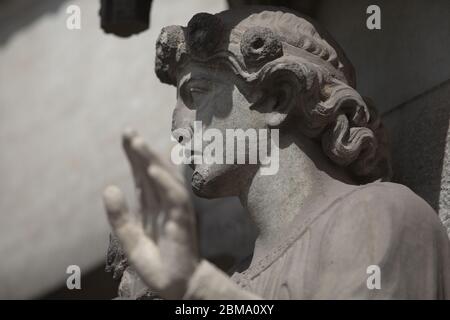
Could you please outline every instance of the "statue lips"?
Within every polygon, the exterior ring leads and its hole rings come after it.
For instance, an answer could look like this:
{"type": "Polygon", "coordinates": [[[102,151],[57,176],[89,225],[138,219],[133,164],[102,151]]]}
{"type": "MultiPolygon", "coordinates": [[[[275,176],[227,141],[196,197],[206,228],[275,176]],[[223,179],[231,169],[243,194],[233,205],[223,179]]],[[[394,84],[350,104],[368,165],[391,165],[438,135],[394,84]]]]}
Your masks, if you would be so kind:
{"type": "Polygon", "coordinates": [[[188,130],[189,136],[189,140],[185,142],[190,151],[189,160],[189,165],[194,171],[195,169],[197,164],[202,164],[203,162],[203,139],[202,132],[198,133],[192,125],[189,125],[188,130]]]}

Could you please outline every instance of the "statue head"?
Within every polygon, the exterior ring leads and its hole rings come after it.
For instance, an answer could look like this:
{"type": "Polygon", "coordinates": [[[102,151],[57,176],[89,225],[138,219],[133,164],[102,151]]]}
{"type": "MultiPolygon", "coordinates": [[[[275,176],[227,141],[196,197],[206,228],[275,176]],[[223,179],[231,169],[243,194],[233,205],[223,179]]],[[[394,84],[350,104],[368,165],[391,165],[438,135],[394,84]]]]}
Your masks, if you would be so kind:
{"type": "MultiPolygon", "coordinates": [[[[265,7],[250,7],[246,9],[224,11],[215,15],[200,12],[190,20],[187,27],[171,26],[163,28],[157,42],[155,69],[160,81],[177,86],[177,103],[173,115],[173,130],[179,142],[186,138],[182,132],[192,132],[193,121],[202,121],[203,130],[214,129],[224,133],[226,129],[279,129],[280,137],[286,134],[297,134],[313,141],[320,146],[324,156],[343,169],[359,183],[364,183],[379,179],[388,179],[391,173],[382,124],[376,111],[355,89],[356,84],[354,68],[337,43],[311,19],[288,10],[265,7]]],[[[195,167],[192,182],[194,191],[200,196],[213,197],[236,195],[247,171],[258,166],[246,164],[202,164],[195,167]]]]}

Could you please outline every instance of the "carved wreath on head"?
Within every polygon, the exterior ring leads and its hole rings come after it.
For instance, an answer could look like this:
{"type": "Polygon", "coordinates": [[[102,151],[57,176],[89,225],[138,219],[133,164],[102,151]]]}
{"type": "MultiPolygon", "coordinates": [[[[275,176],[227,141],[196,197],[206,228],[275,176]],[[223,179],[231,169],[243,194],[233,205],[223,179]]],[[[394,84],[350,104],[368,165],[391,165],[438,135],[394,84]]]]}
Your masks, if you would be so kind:
{"type": "Polygon", "coordinates": [[[241,10],[240,16],[230,15],[227,11],[214,15],[203,13],[195,15],[189,22],[187,27],[173,26],[163,28],[157,42],[156,51],[155,71],[160,80],[165,83],[176,85],[176,69],[191,61],[210,63],[220,62],[227,65],[247,83],[258,85],[277,72],[291,72],[302,84],[302,92],[310,97],[310,103],[302,107],[299,127],[304,134],[320,142],[324,153],[334,162],[341,166],[347,167],[358,181],[367,182],[378,179],[389,180],[391,173],[391,169],[384,131],[376,111],[367,100],[363,99],[355,89],[356,82],[353,67],[341,49],[328,34],[308,18],[289,11],[260,9],[241,10]]]}

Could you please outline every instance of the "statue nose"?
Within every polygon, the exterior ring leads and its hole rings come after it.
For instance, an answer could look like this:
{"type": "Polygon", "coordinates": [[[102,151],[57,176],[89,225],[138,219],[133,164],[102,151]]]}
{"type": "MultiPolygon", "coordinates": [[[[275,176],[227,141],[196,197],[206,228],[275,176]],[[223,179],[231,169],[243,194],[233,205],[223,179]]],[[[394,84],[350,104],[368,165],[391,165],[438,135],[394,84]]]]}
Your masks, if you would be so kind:
{"type": "Polygon", "coordinates": [[[189,141],[193,136],[194,131],[193,128],[193,123],[195,120],[195,111],[187,109],[179,98],[175,108],[173,112],[172,119],[172,135],[175,139],[179,143],[183,144],[189,141]]]}

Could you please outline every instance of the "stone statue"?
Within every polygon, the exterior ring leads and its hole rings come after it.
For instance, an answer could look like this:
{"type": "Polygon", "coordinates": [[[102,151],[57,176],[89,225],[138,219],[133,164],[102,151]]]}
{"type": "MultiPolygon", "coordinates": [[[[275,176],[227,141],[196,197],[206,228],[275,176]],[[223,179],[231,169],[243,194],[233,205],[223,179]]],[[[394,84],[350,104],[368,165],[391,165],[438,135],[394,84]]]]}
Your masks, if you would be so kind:
{"type": "MultiPolygon", "coordinates": [[[[383,127],[375,110],[355,89],[355,71],[339,45],[312,20],[295,12],[271,7],[250,7],[246,9],[224,11],[215,15],[201,13],[194,16],[186,27],[170,26],[163,29],[157,42],[156,73],[161,81],[176,86],[178,99],[173,115],[173,134],[179,142],[188,141],[194,120],[201,121],[204,129],[216,129],[223,133],[227,128],[279,130],[279,171],[272,175],[261,175],[261,164],[193,164],[192,188],[197,196],[209,198],[237,196],[259,230],[253,255],[226,274],[199,256],[196,234],[196,221],[188,193],[182,181],[147,147],[142,138],[132,131],[125,132],[123,144],[132,168],[141,205],[139,214],[130,212],[119,189],[113,185],[105,190],[104,200],[110,223],[132,268],[123,276],[140,288],[148,288],[157,296],[167,299],[401,299],[450,299],[450,247],[446,231],[432,208],[405,186],[388,182],[391,172],[383,127]],[[375,287],[370,285],[371,270],[378,270],[379,282],[375,287]]],[[[123,261],[113,250],[108,260],[121,274],[127,265],[112,262],[123,261]]]]}

